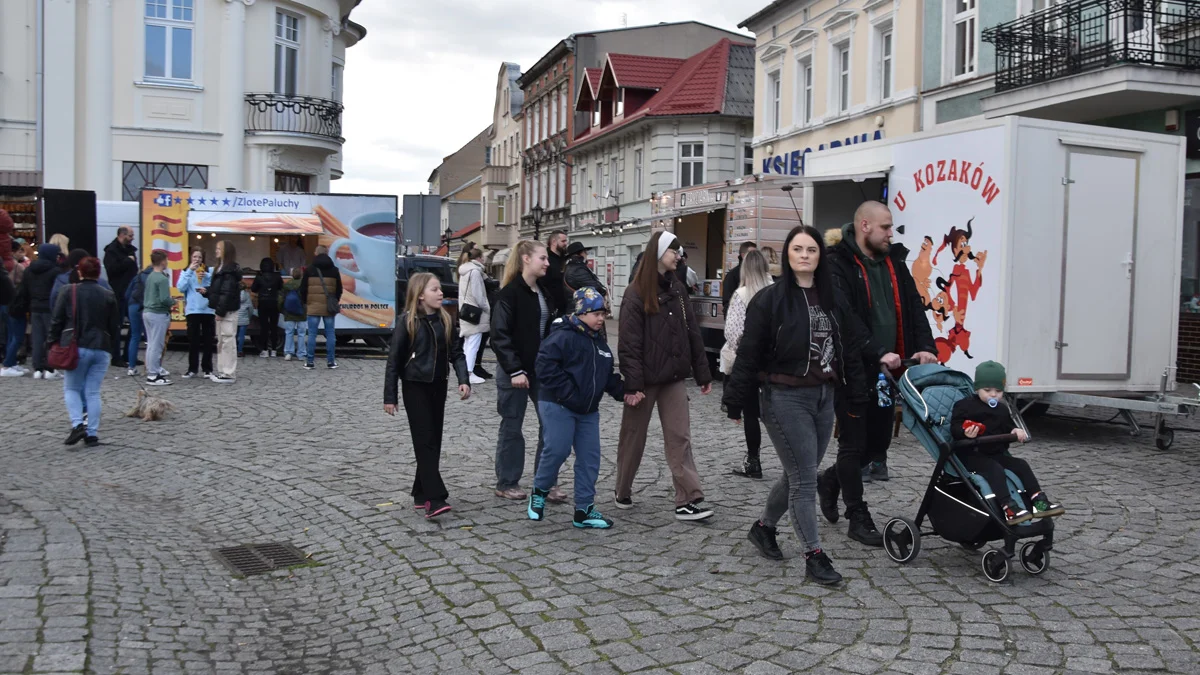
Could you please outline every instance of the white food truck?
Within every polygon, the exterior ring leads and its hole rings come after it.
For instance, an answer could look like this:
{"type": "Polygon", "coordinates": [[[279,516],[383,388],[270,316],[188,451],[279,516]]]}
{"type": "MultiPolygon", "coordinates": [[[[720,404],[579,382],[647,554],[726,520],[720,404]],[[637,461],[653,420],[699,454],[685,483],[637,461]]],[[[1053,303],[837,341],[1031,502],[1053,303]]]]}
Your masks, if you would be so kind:
{"type": "Polygon", "coordinates": [[[803,185],[803,212],[821,231],[850,221],[856,206],[865,199],[881,199],[890,206],[896,227],[895,240],[909,248],[908,263],[925,303],[942,364],[972,374],[977,363],[993,359],[1006,364],[1009,389],[1027,410],[1051,405],[1108,407],[1118,410],[1135,434],[1138,430],[1133,411],[1154,414],[1157,447],[1166,449],[1174,438],[1163,416],[1190,413],[1200,400],[1174,396],[1177,336],[1185,141],[1182,137],[1014,117],[818,153],[807,158],[805,177],[791,182],[803,185]]]}

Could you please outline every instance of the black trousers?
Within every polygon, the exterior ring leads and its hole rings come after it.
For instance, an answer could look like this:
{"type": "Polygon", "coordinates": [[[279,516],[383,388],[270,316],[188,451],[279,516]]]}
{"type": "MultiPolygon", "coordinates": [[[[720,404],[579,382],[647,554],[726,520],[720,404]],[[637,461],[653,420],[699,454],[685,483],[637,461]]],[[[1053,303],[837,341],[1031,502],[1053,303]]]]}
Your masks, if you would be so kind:
{"type": "Polygon", "coordinates": [[[1009,492],[1005,469],[1013,472],[1021,481],[1029,495],[1034,495],[1040,491],[1040,486],[1028,463],[1024,460],[1005,454],[986,455],[975,451],[957,451],[956,455],[970,471],[979,475],[987,480],[1000,504],[1011,502],[1018,504],[1022,503],[1009,492]]]}
{"type": "MultiPolygon", "coordinates": [[[[125,361],[125,351],[126,341],[121,339],[120,330],[118,330],[118,335],[114,337],[111,351],[113,364],[118,364],[125,361]]],[[[119,326],[123,326],[127,323],[129,306],[125,301],[123,294],[117,296],[120,315],[119,326]]],[[[129,364],[130,368],[136,365],[136,356],[135,363],[129,364]]]]}
{"type": "Polygon", "coordinates": [[[895,410],[892,406],[881,408],[872,400],[859,417],[851,416],[844,401],[839,400],[836,407],[839,432],[837,458],[835,465],[827,470],[826,480],[834,479],[840,487],[842,498],[848,513],[864,503],[861,470],[871,461],[886,461],[887,451],[890,446],[894,424],[895,410]]]}
{"type": "Polygon", "coordinates": [[[280,345],[278,321],[280,316],[279,307],[264,304],[260,301],[258,312],[259,327],[258,344],[260,351],[273,350],[278,350],[280,345]]]}
{"type": "Polygon", "coordinates": [[[213,356],[215,348],[215,316],[211,314],[189,314],[186,318],[189,349],[188,372],[196,373],[201,372],[206,373],[213,373],[213,356]]]}
{"type": "Polygon", "coordinates": [[[432,501],[445,500],[449,495],[440,473],[440,462],[445,408],[447,396],[447,379],[435,380],[431,384],[401,380],[402,398],[410,428],[416,463],[416,473],[411,493],[415,501],[432,501]]]}
{"type": "Polygon", "coordinates": [[[760,422],[761,417],[759,395],[756,387],[755,394],[745,401],[743,412],[743,425],[747,449],[747,455],[752,458],[759,458],[762,438],[762,432],[760,422]]]}

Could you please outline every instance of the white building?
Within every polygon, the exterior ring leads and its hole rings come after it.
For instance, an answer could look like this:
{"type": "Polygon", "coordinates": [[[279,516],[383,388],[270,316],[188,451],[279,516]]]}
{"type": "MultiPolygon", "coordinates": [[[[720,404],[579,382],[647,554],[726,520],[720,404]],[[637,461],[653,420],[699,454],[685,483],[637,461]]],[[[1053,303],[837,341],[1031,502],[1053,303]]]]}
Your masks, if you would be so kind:
{"type": "Polygon", "coordinates": [[[0,9],[0,175],[33,177],[41,187],[92,190],[100,200],[133,200],[142,186],[248,190],[328,191],[330,181],[341,177],[341,89],[346,50],[364,37],[366,30],[348,19],[358,0],[3,0],[0,9]]]}
{"type": "Polygon", "coordinates": [[[488,131],[489,146],[482,176],[481,219],[482,229],[481,240],[483,247],[500,248],[515,244],[520,213],[519,199],[521,178],[520,161],[520,142],[523,94],[517,83],[521,73],[519,64],[502,63],[498,76],[492,124],[488,131]]]}

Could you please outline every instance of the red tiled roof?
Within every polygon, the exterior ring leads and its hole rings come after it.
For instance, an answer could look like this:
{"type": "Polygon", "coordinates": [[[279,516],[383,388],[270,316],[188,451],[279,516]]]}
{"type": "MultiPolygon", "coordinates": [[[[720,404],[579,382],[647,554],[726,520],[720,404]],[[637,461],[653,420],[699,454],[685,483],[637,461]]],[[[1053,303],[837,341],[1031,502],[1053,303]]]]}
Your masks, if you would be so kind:
{"type": "Polygon", "coordinates": [[[622,54],[609,54],[605,70],[611,70],[616,86],[643,89],[660,89],[679,69],[685,63],[683,59],[622,54]]]}
{"type": "Polygon", "coordinates": [[[450,238],[455,239],[468,235],[480,229],[481,225],[481,221],[477,221],[469,225],[454,232],[453,233],[450,238]]]}
{"type": "Polygon", "coordinates": [[[593,98],[597,96],[603,71],[603,68],[585,68],[585,73],[593,98]]]}

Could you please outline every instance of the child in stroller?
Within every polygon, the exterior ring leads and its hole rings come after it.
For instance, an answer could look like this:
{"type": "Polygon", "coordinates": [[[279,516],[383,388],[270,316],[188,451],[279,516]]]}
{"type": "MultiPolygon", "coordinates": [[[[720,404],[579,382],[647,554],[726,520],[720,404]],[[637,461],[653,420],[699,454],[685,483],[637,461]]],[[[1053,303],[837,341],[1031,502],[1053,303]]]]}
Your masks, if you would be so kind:
{"type": "MultiPolygon", "coordinates": [[[[1018,525],[1034,518],[1063,515],[1066,509],[1051,500],[1041,488],[1027,461],[1008,455],[1008,442],[997,442],[975,447],[956,447],[955,454],[968,470],[983,477],[992,488],[1009,526],[1018,525]],[[1030,496],[1031,514],[1011,492],[1005,474],[1006,469],[1016,475],[1030,496]]],[[[1002,406],[1006,381],[1005,367],[994,361],[986,361],[977,366],[974,384],[977,395],[963,398],[953,405],[950,427],[951,435],[956,442],[981,437],[1014,434],[1018,442],[1025,443],[1029,438],[1028,433],[1015,425],[1006,405],[1002,406]]]]}

